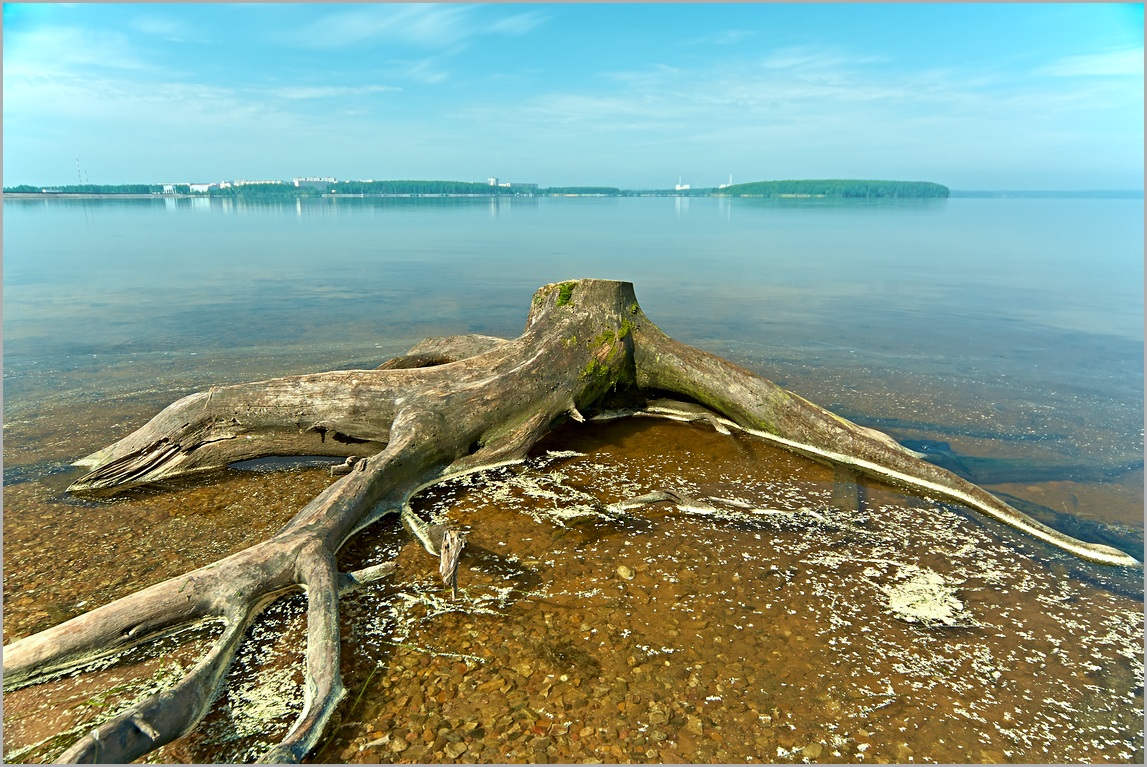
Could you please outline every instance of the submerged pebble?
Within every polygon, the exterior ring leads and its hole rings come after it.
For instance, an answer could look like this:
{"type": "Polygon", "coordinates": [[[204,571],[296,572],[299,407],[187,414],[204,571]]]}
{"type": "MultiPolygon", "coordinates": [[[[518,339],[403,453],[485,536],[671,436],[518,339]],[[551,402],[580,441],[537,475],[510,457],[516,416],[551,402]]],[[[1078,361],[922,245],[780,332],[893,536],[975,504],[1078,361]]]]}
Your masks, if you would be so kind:
{"type": "MultiPolygon", "coordinates": [[[[869,488],[867,518],[831,508],[831,471],[769,447],[690,425],[645,421],[562,429],[519,469],[497,469],[426,490],[414,503],[422,518],[450,522],[470,535],[459,573],[460,599],[453,601],[435,576],[437,562],[408,540],[395,520],[385,520],[347,545],[339,565],[348,570],[394,559],[397,575],[342,600],[344,700],[309,762],[666,762],[1133,761],[1142,761],[1142,616],[1139,602],[1046,569],[1019,540],[957,513],[877,487],[869,488]],[[724,512],[700,514],[665,503],[642,506],[617,517],[588,512],[666,487],[724,512]],[[752,515],[746,507],[793,513],[752,515]],[[800,510],[815,509],[830,525],[800,510]]],[[[211,762],[248,758],[286,732],[298,710],[252,707],[254,701],[300,700],[306,600],[280,602],[258,625],[259,640],[200,730],[154,753],[149,761],[211,762]],[[239,723],[241,709],[263,719],[240,741],[211,736],[239,723]]],[[[22,723],[52,695],[48,685],[5,695],[6,756],[32,737],[22,723]]],[[[48,746],[22,759],[52,759],[48,746]]],[[[51,711],[62,714],[77,703],[55,702],[51,711]]]]}

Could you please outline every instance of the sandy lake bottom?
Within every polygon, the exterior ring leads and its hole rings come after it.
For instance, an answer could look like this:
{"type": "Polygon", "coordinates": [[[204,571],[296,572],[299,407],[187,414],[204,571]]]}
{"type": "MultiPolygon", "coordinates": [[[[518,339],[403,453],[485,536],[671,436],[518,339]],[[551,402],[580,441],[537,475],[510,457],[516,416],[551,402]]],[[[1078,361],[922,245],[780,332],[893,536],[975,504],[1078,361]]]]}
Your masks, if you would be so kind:
{"type": "MultiPolygon", "coordinates": [[[[525,465],[486,471],[431,488],[415,500],[422,519],[450,522],[468,532],[455,602],[437,579],[437,563],[404,532],[397,518],[386,518],[346,545],[339,565],[348,570],[394,559],[396,575],[343,598],[342,668],[348,693],[311,762],[1143,762],[1143,574],[1112,572],[1060,555],[971,514],[870,484],[862,510],[834,508],[832,470],[744,436],[722,436],[707,426],[634,418],[562,428],[542,442],[525,465]],[[648,504],[622,512],[610,505],[666,488],[689,500],[648,504]]],[[[226,472],[168,487],[136,490],[102,502],[71,499],[62,492],[75,472],[46,456],[75,455],[123,426],[124,410],[104,402],[68,426],[47,427],[41,419],[5,425],[9,444],[37,445],[38,454],[8,454],[5,462],[41,467],[6,481],[4,527],[4,636],[7,643],[142,587],[220,558],[268,536],[331,480],[325,467],[226,472]]],[[[192,733],[150,755],[154,762],[251,761],[289,727],[302,701],[303,597],[280,599],[255,626],[210,713],[192,733]]],[[[50,760],[80,734],[193,665],[206,646],[210,628],[135,651],[115,666],[4,694],[4,757],[9,762],[50,760]]]]}

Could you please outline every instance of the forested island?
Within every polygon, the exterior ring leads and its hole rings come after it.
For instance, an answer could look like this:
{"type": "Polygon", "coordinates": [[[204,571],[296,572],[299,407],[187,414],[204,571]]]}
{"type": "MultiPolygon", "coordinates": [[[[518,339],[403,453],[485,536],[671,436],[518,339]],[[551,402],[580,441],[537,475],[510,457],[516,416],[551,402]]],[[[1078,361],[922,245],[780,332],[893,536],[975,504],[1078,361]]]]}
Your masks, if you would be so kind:
{"type": "Polygon", "coordinates": [[[950,193],[947,187],[937,183],[875,180],[793,180],[752,182],[720,187],[628,190],[606,186],[576,186],[540,187],[536,184],[509,184],[440,180],[395,180],[337,181],[331,179],[318,182],[307,180],[302,183],[283,181],[241,181],[212,184],[82,184],[45,187],[22,185],[3,188],[6,194],[48,196],[184,196],[235,199],[269,200],[340,196],[371,197],[522,197],[554,196],[575,197],[686,196],[717,196],[783,198],[947,198],[950,193]]]}

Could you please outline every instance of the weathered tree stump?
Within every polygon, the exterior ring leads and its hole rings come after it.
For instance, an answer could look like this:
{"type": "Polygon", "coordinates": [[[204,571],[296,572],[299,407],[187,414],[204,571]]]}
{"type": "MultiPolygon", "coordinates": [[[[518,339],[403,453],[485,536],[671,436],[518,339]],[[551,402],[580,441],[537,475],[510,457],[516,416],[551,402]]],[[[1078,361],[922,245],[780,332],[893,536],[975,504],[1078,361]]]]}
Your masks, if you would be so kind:
{"type": "MultiPolygon", "coordinates": [[[[978,487],[919,458],[886,435],[855,425],[740,367],[669,338],[645,317],[628,282],[582,280],[544,286],[535,294],[524,333],[513,341],[471,335],[429,340],[375,370],[338,371],[215,388],[176,401],[131,435],[77,462],[91,470],[69,489],[73,492],[110,492],[270,455],[326,455],[356,457],[344,473],[270,539],[210,565],[150,587],[4,648],[4,689],[20,687],[204,620],[220,620],[227,626],[208,654],[174,687],[148,699],[83,737],[61,756],[61,761],[126,762],[137,758],[188,732],[205,713],[248,627],[262,609],[287,591],[305,590],[308,608],[304,709],[282,742],[264,755],[263,762],[299,761],[314,747],[344,693],[339,666],[338,594],[388,573],[386,566],[340,574],[335,555],[348,539],[386,514],[401,511],[416,491],[447,476],[524,458],[532,445],[556,424],[607,405],[639,408],[652,397],[683,397],[719,429],[739,428],[811,458],[840,467],[842,478],[867,477],[979,511],[1082,558],[1109,565],[1138,566],[1137,561],[1114,548],[1080,541],[1038,523],[978,487]]],[[[441,575],[453,577],[457,563],[444,556],[441,575]]]]}

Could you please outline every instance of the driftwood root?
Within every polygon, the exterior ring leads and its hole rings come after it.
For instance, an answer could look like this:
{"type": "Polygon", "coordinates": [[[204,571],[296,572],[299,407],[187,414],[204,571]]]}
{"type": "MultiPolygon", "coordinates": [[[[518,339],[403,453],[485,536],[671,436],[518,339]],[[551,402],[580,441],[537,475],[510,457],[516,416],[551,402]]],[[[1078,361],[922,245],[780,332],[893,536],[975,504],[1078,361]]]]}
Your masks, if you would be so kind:
{"type": "MultiPolygon", "coordinates": [[[[387,576],[390,564],[340,574],[335,557],[346,541],[387,513],[402,513],[403,522],[440,561],[440,576],[455,594],[464,539],[457,531],[420,522],[409,510],[409,498],[425,486],[457,474],[524,459],[531,446],[559,422],[636,412],[707,422],[723,433],[743,431],[838,468],[847,482],[865,476],[974,509],[1083,558],[1108,565],[1137,566],[1136,560],[1112,548],[1077,540],[1038,523],[979,488],[924,460],[882,433],[857,426],[742,368],[669,338],[644,316],[629,283],[584,279],[544,286],[534,296],[525,331],[515,340],[468,335],[428,340],[375,370],[347,370],[220,387],[176,401],[136,432],[78,462],[90,471],[70,488],[74,492],[111,492],[270,455],[327,455],[348,457],[331,484],[270,539],[213,564],[143,590],[4,648],[4,689],[31,684],[201,621],[222,621],[226,628],[203,659],[171,688],[149,698],[83,737],[60,757],[62,761],[131,762],[189,731],[205,713],[229,667],[248,626],[269,603],[290,591],[304,590],[308,600],[304,708],[283,741],[263,755],[262,761],[299,761],[314,747],[345,692],[339,668],[339,594],[387,576]],[[653,391],[678,397],[690,403],[656,401],[653,391]]],[[[665,493],[635,500],[635,505],[666,500],[690,508],[690,500],[665,493]]],[[[707,510],[694,500],[694,513],[707,510]]]]}

